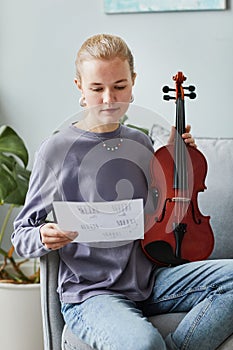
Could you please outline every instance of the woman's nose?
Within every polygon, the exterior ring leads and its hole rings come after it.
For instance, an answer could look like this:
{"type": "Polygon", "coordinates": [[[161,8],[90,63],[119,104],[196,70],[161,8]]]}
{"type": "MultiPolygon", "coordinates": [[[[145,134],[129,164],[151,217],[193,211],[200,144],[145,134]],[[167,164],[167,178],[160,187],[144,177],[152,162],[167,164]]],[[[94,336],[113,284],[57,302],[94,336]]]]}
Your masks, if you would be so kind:
{"type": "Polygon", "coordinates": [[[105,92],[104,90],[103,99],[103,103],[111,103],[116,101],[114,92],[110,90],[106,90],[105,92]]]}

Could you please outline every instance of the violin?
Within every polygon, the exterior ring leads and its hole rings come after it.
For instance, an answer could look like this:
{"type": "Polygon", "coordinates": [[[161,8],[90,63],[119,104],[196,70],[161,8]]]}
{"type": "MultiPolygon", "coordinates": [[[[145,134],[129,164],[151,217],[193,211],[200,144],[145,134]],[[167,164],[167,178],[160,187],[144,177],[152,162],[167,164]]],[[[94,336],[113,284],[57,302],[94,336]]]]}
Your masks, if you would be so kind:
{"type": "Polygon", "coordinates": [[[175,266],[193,261],[204,260],[211,254],[214,246],[214,237],[210,223],[210,216],[205,216],[199,211],[197,200],[199,192],[203,192],[206,188],[205,183],[205,179],[207,172],[207,162],[203,154],[197,149],[186,144],[182,138],[182,135],[185,131],[185,96],[194,99],[196,96],[194,86],[185,87],[181,86],[186,79],[182,72],[178,72],[173,78],[175,82],[175,88],[164,87],[163,92],[175,91],[175,97],[167,95],[163,96],[165,100],[175,99],[176,105],[176,115],[175,136],[174,143],[161,147],[155,152],[150,164],[151,180],[150,189],[156,202],[153,213],[147,214],[145,218],[145,232],[144,239],[141,241],[143,250],[147,257],[156,263],[165,266],[175,266]],[[188,95],[184,91],[185,89],[189,90],[188,95]]]}

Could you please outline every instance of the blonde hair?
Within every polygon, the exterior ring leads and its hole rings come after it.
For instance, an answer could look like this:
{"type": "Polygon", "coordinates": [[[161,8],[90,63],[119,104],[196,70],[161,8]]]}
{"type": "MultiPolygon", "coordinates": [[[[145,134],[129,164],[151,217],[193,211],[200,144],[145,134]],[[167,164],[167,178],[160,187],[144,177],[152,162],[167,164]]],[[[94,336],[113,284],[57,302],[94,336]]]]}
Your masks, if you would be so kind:
{"type": "Polygon", "coordinates": [[[129,48],[123,39],[117,36],[106,34],[97,34],[87,39],[82,45],[77,54],[76,61],[75,60],[76,68],[76,76],[77,80],[81,82],[81,78],[80,67],[82,62],[86,60],[95,59],[101,59],[106,60],[118,57],[123,60],[127,60],[129,64],[132,79],[133,81],[135,77],[134,66],[134,59],[132,54],[129,48]]]}

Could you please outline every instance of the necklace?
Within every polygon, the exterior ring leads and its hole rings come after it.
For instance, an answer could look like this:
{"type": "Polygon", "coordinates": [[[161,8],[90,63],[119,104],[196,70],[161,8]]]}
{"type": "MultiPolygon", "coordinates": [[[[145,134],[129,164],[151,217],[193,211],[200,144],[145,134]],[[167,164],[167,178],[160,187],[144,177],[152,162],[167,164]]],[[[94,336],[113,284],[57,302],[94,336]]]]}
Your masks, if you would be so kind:
{"type": "Polygon", "coordinates": [[[107,144],[107,143],[101,140],[102,142],[103,147],[108,151],[113,151],[113,152],[119,149],[119,146],[120,148],[124,140],[122,140],[124,139],[120,137],[119,140],[120,141],[116,144],[112,146],[108,145],[107,144]]]}
{"type": "Polygon", "coordinates": [[[107,141],[103,141],[95,132],[95,135],[101,142],[104,149],[108,151],[112,152],[116,151],[121,147],[124,140],[121,136],[121,134],[118,139],[120,140],[118,142],[114,144],[109,144],[105,142],[107,141]]]}
{"type": "MultiPolygon", "coordinates": [[[[96,132],[94,133],[93,133],[96,138],[100,140],[104,149],[110,152],[112,152],[116,151],[121,147],[124,140],[121,135],[121,132],[118,138],[115,138],[119,140],[116,144],[109,144],[98,136],[96,132]]],[[[85,124],[85,128],[82,129],[89,131],[91,130],[87,127],[87,126],[85,121],[84,120],[85,124]]],[[[113,140],[112,138],[111,142],[113,140]]]]}

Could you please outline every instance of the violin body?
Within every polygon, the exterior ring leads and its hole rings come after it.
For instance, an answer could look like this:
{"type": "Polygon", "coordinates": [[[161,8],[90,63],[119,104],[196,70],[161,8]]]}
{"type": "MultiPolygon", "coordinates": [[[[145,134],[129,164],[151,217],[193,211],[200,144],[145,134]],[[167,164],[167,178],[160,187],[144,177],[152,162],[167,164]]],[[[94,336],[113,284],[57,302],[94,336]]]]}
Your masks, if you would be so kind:
{"type": "Polygon", "coordinates": [[[214,236],[210,224],[210,216],[203,216],[198,207],[198,193],[202,192],[206,189],[205,182],[207,171],[207,163],[205,157],[200,151],[193,147],[186,145],[181,136],[185,130],[184,111],[183,100],[177,101],[176,126],[176,135],[174,144],[170,144],[162,147],[156,151],[151,162],[151,176],[152,180],[150,189],[156,199],[156,205],[153,213],[146,215],[145,220],[145,234],[142,243],[142,248],[148,258],[161,265],[165,266],[169,265],[173,266],[183,264],[188,262],[206,259],[212,252],[214,245],[214,236]]]}
{"type": "Polygon", "coordinates": [[[142,243],[143,249],[147,256],[154,261],[162,265],[177,265],[192,261],[202,260],[207,258],[212,252],[214,245],[214,239],[212,230],[210,224],[210,216],[203,216],[198,207],[197,202],[199,192],[203,192],[206,188],[204,181],[205,181],[207,170],[207,163],[205,157],[196,149],[191,147],[187,147],[188,189],[174,189],[173,183],[174,149],[174,145],[167,145],[159,149],[154,155],[151,165],[151,171],[153,175],[153,181],[151,185],[153,191],[157,196],[157,206],[155,212],[151,215],[146,215],[145,228],[145,236],[142,243]]]}

